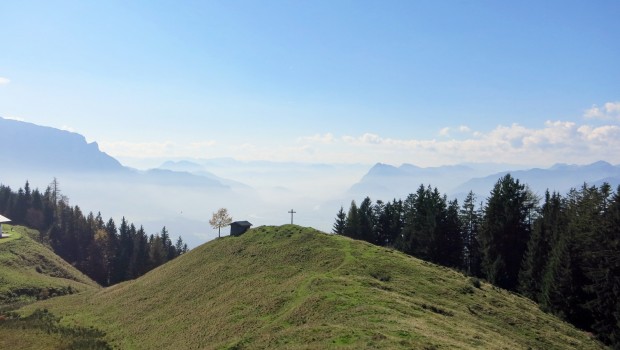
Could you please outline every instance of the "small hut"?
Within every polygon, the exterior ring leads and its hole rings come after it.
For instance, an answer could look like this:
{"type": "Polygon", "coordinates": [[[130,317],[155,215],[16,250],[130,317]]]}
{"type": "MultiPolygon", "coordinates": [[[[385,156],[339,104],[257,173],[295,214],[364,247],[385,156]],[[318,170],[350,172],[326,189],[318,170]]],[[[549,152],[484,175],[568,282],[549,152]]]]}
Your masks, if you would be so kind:
{"type": "Polygon", "coordinates": [[[0,216],[0,238],[2,238],[2,223],[6,223],[11,221],[11,220],[1,215],[0,216]]]}
{"type": "Polygon", "coordinates": [[[247,231],[249,230],[252,225],[250,222],[246,221],[235,221],[237,222],[233,222],[230,224],[231,228],[230,235],[233,236],[239,236],[243,234],[247,231]]]}

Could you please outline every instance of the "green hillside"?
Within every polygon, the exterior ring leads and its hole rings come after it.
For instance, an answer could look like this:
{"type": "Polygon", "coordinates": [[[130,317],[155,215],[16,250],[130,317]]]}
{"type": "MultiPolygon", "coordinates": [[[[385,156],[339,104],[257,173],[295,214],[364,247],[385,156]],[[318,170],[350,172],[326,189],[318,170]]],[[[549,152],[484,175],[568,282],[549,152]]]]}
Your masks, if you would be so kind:
{"type": "MultiPolygon", "coordinates": [[[[0,315],[5,314],[11,309],[40,300],[58,296],[96,290],[100,288],[97,284],[55,254],[47,247],[37,242],[32,238],[38,235],[37,231],[18,226],[3,225],[3,229],[8,236],[0,239],[0,315]]],[[[80,341],[100,338],[100,334],[90,330],[73,327],[67,329],[57,326],[57,320],[47,313],[38,312],[24,320],[12,321],[5,316],[0,316],[0,349],[36,349],[40,350],[65,348],[80,341]]],[[[96,344],[96,339],[88,344],[96,344]]]]}
{"type": "Polygon", "coordinates": [[[99,289],[97,284],[55,254],[48,248],[32,239],[39,232],[18,226],[3,225],[3,229],[11,236],[0,239],[0,310],[9,308],[16,304],[28,303],[34,301],[67,294],[71,294],[87,290],[99,289]]]}
{"type": "Polygon", "coordinates": [[[227,237],[209,242],[137,279],[104,289],[42,301],[20,310],[26,316],[38,308],[48,308],[54,315],[62,316],[61,325],[98,329],[106,332],[105,340],[120,349],[224,349],[261,348],[312,349],[336,348],[443,349],[596,349],[602,347],[589,336],[552,316],[541,312],[535,304],[526,299],[483,283],[479,284],[457,272],[430,264],[394,251],[342,237],[324,234],[311,229],[288,225],[279,227],[258,227],[239,237],[227,237]]]}

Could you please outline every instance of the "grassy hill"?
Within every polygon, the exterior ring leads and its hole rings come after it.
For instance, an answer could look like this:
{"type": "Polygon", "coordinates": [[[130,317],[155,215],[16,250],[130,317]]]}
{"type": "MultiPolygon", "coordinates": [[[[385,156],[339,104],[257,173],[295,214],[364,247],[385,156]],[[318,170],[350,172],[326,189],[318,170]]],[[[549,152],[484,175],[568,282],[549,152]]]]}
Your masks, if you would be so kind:
{"type": "MultiPolygon", "coordinates": [[[[40,300],[58,296],[83,292],[89,290],[93,291],[100,288],[97,284],[55,254],[47,247],[39,243],[32,238],[38,235],[37,231],[17,226],[6,225],[2,228],[11,236],[0,238],[0,315],[10,310],[40,300]]],[[[7,320],[5,316],[0,316],[0,349],[54,349],[65,348],[79,338],[81,342],[85,337],[75,335],[76,331],[80,331],[85,334],[93,334],[75,327],[67,329],[57,327],[52,315],[39,312],[27,319],[14,322],[7,320]]]]}
{"type": "Polygon", "coordinates": [[[3,225],[4,230],[11,236],[0,239],[0,310],[11,307],[16,304],[29,303],[37,300],[99,288],[97,284],[58,256],[45,246],[31,238],[39,235],[37,231],[18,226],[3,225]]]}
{"type": "Polygon", "coordinates": [[[99,329],[105,332],[105,340],[120,349],[231,349],[254,348],[319,349],[339,348],[440,349],[598,349],[602,346],[584,333],[550,315],[543,313],[529,300],[483,283],[479,284],[459,273],[424,262],[395,251],[293,225],[277,227],[258,227],[239,237],[227,237],[209,242],[135,280],[107,288],[39,302],[20,310],[26,316],[38,308],[48,308],[54,315],[62,316],[61,325],[99,329]]]}

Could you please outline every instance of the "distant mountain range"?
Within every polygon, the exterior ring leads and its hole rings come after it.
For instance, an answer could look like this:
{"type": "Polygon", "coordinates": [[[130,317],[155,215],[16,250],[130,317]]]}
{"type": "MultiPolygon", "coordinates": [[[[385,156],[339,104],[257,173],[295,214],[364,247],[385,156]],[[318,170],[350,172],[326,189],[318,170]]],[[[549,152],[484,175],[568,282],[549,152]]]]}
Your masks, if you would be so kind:
{"type": "Polygon", "coordinates": [[[162,169],[138,170],[124,166],[114,158],[101,151],[95,142],[90,143],[80,134],[25,122],[0,118],[0,183],[16,188],[23,187],[27,179],[33,187],[43,190],[54,178],[58,179],[62,193],[68,197],[71,205],[79,205],[83,211],[100,211],[104,217],[113,217],[117,222],[122,217],[145,227],[148,233],[158,232],[165,225],[173,236],[181,235],[191,247],[204,242],[209,230],[208,219],[213,207],[226,205],[230,202],[243,203],[256,197],[249,186],[209,174],[199,175],[188,172],[162,169]]]}
{"type": "Polygon", "coordinates": [[[139,170],[124,166],[114,158],[101,151],[95,142],[90,143],[80,134],[24,122],[0,118],[0,183],[14,187],[22,186],[27,179],[33,187],[44,189],[56,176],[64,194],[85,211],[100,211],[104,217],[112,217],[116,220],[125,215],[130,221],[143,225],[148,232],[159,231],[164,224],[173,235],[182,233],[184,241],[193,246],[217,235],[208,224],[211,213],[221,207],[227,207],[235,220],[250,220],[254,225],[281,224],[289,221],[288,211],[293,208],[298,212],[294,222],[330,232],[336,212],[342,206],[347,206],[353,200],[360,201],[367,196],[374,200],[390,200],[394,198],[405,198],[422,184],[436,187],[451,198],[462,199],[471,189],[482,200],[487,197],[496,181],[508,172],[541,195],[547,188],[563,193],[586,182],[595,186],[608,181],[615,189],[620,183],[620,167],[601,161],[587,165],[558,164],[546,169],[522,167],[504,164],[464,164],[424,168],[410,164],[395,166],[379,163],[373,166],[358,164],[311,164],[290,162],[242,161],[229,158],[203,159],[179,159],[164,162],[155,169],[139,170]]]}
{"type": "Polygon", "coordinates": [[[447,194],[451,197],[463,198],[469,191],[473,191],[480,198],[486,197],[498,179],[509,173],[515,178],[526,184],[536,193],[543,194],[547,189],[562,193],[581,186],[585,183],[598,186],[605,182],[611,184],[614,189],[620,184],[620,166],[602,161],[586,165],[579,165],[557,164],[547,169],[535,168],[523,170],[516,170],[490,171],[502,166],[493,164],[470,164],[423,168],[408,164],[404,164],[399,167],[378,163],[357,183],[351,187],[348,193],[357,198],[364,196],[369,196],[374,199],[388,200],[394,198],[405,198],[409,193],[413,193],[421,184],[436,187],[443,193],[447,194]]]}

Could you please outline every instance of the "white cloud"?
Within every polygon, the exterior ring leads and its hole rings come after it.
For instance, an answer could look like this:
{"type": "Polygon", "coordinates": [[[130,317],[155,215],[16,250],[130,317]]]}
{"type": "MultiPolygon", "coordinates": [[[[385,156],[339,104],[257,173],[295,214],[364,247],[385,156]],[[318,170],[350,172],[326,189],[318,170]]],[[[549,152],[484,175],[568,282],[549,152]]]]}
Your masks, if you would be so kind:
{"type": "Polygon", "coordinates": [[[620,120],[620,102],[616,101],[617,102],[607,102],[601,107],[594,105],[589,109],[584,112],[584,117],[588,119],[614,120],[620,120]]]}
{"type": "Polygon", "coordinates": [[[439,131],[439,135],[445,137],[449,137],[450,135],[450,128],[448,127],[444,127],[439,131]]]}
{"type": "Polygon", "coordinates": [[[446,127],[442,128],[439,132],[439,136],[446,137],[450,137],[452,132],[455,131],[461,134],[468,134],[472,133],[472,131],[469,127],[465,125],[462,125],[457,128],[446,127]]]}
{"type": "Polygon", "coordinates": [[[620,164],[620,126],[608,125],[594,127],[566,121],[548,121],[540,128],[528,128],[516,123],[509,126],[500,125],[488,132],[474,131],[467,127],[461,127],[453,129],[468,134],[464,139],[400,139],[386,138],[369,132],[359,136],[343,136],[337,140],[331,153],[324,152],[323,156],[328,157],[335,154],[346,155],[341,161],[372,163],[380,161],[396,164],[407,162],[422,165],[430,165],[451,164],[465,162],[502,162],[529,165],[550,165],[557,162],[591,162],[601,159],[620,164]]]}
{"type": "Polygon", "coordinates": [[[587,163],[603,159],[616,164],[620,163],[620,126],[610,122],[605,125],[591,125],[569,121],[547,121],[539,127],[527,127],[519,124],[501,125],[486,131],[474,130],[464,125],[450,128],[457,138],[392,138],[369,132],[357,135],[337,135],[326,133],[292,139],[289,143],[263,144],[255,141],[251,143],[222,143],[211,140],[195,142],[175,142],[169,141],[136,143],[128,142],[100,142],[101,149],[114,156],[141,158],[189,158],[233,157],[242,160],[258,160],[333,163],[356,163],[369,164],[380,162],[395,164],[410,163],[425,166],[471,162],[499,162],[532,166],[548,166],[558,162],[571,163],[587,163]]]}
{"type": "Polygon", "coordinates": [[[468,126],[462,125],[458,127],[459,131],[459,132],[464,133],[470,133],[471,131],[471,130],[468,126]]]}
{"type": "Polygon", "coordinates": [[[10,79],[4,77],[0,77],[0,85],[6,85],[10,83],[10,79]]]}

